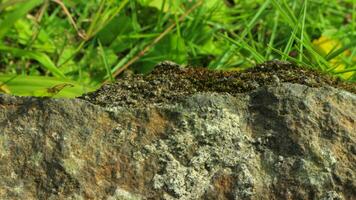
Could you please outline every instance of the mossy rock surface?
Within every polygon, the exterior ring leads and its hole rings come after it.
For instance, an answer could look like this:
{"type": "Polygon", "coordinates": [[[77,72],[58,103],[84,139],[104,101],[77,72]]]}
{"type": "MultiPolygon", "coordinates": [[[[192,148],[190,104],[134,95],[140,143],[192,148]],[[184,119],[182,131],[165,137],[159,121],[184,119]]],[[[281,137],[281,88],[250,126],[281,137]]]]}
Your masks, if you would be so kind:
{"type": "Polygon", "coordinates": [[[349,83],[343,82],[326,74],[307,68],[300,67],[290,63],[277,61],[271,61],[256,66],[245,71],[215,71],[204,68],[183,68],[176,64],[171,62],[164,62],[157,65],[153,71],[146,75],[133,75],[131,74],[122,76],[113,84],[109,84],[104,86],[96,92],[85,95],[83,98],[88,100],[95,104],[106,106],[145,106],[152,104],[174,102],[189,95],[201,92],[227,93],[233,95],[250,92],[260,87],[271,85],[277,85],[283,83],[296,83],[312,87],[330,86],[351,92],[356,94],[356,83],[349,83]]]}

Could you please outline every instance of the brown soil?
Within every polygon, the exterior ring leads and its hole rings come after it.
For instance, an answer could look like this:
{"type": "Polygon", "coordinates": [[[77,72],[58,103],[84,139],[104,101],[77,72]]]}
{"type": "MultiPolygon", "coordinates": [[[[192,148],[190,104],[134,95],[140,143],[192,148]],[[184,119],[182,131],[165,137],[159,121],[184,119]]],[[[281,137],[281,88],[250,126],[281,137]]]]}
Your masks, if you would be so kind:
{"type": "Polygon", "coordinates": [[[123,76],[113,84],[105,85],[97,91],[80,97],[98,105],[111,107],[116,106],[127,106],[132,107],[158,103],[170,102],[174,102],[183,97],[198,92],[207,92],[228,93],[232,95],[249,92],[259,87],[270,85],[277,85],[283,82],[298,83],[312,87],[331,86],[345,90],[356,94],[356,83],[345,83],[337,79],[313,70],[296,66],[292,64],[278,61],[270,61],[242,72],[232,71],[213,71],[202,68],[181,68],[176,64],[169,62],[164,62],[158,65],[150,74],[144,75],[133,75],[123,76]]]}

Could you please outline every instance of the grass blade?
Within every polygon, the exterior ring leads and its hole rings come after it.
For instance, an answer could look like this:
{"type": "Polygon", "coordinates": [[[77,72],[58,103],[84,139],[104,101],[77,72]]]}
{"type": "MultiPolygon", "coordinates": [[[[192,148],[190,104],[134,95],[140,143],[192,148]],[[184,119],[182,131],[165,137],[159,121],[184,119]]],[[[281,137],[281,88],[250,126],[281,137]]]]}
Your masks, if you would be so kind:
{"type": "Polygon", "coordinates": [[[105,51],[100,40],[98,40],[100,53],[104,64],[105,68],[107,72],[108,77],[109,75],[109,80],[112,82],[114,82],[114,79],[111,72],[110,66],[108,64],[107,58],[105,54],[105,51]]]}
{"type": "Polygon", "coordinates": [[[356,40],[354,41],[353,41],[350,43],[342,47],[330,52],[326,57],[325,59],[328,61],[329,61],[333,59],[341,54],[352,47],[356,46],[356,40]]]}
{"type": "Polygon", "coordinates": [[[222,34],[218,34],[222,37],[233,44],[250,52],[251,55],[253,56],[257,63],[261,63],[265,61],[265,60],[264,56],[259,53],[256,49],[252,47],[246,42],[241,38],[239,38],[239,41],[236,41],[225,35],[222,34]]]}

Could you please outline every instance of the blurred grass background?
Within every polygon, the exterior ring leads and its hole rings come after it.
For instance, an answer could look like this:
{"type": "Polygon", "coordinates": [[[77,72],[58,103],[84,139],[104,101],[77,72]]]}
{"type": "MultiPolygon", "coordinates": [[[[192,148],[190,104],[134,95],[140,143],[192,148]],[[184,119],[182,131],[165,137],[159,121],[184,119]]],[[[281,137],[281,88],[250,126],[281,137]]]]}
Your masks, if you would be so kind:
{"type": "Polygon", "coordinates": [[[130,68],[136,72],[146,73],[153,69],[154,65],[163,60],[170,60],[180,64],[206,67],[210,69],[242,70],[265,61],[275,59],[288,61],[320,70],[339,77],[345,81],[356,82],[356,0],[248,0],[104,0],[0,0],[0,92],[21,95],[60,97],[75,97],[98,88],[104,83],[112,81],[126,68],[130,68]]]}

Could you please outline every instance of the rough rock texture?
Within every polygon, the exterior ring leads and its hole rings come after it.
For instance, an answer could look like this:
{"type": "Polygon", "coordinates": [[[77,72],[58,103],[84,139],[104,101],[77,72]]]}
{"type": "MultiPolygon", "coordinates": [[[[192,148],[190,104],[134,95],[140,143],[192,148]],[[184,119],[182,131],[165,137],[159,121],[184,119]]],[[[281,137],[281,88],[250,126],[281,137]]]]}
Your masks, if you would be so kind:
{"type": "Polygon", "coordinates": [[[282,83],[274,86],[261,87],[241,95],[233,95],[222,93],[198,93],[190,95],[173,104],[149,105],[140,108],[116,107],[104,108],[82,100],[46,99],[0,95],[0,199],[172,199],[320,199],[324,200],[341,199],[356,199],[356,95],[345,91],[327,87],[313,88],[297,84],[282,83]]]}

